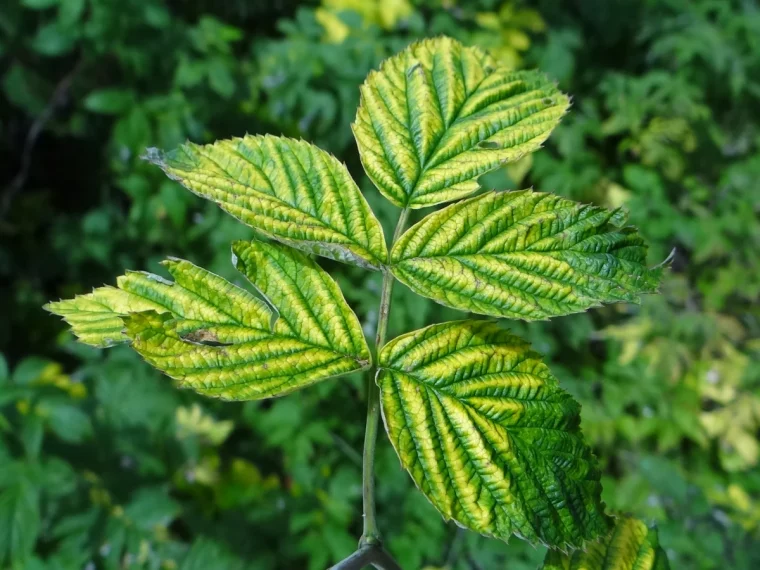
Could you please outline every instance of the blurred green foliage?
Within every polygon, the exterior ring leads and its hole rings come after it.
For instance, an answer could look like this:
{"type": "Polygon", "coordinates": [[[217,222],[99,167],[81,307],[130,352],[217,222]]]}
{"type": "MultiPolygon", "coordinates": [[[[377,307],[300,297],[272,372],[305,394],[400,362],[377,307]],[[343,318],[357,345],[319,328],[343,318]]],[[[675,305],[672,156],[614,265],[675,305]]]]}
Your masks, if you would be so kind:
{"type": "MultiPolygon", "coordinates": [[[[184,190],[138,158],[146,146],[173,147],[187,139],[199,142],[250,132],[280,133],[313,141],[345,160],[385,225],[396,213],[363,178],[349,127],[358,102],[358,85],[378,62],[416,38],[444,33],[487,48],[512,67],[540,67],[574,97],[574,106],[542,152],[483,179],[484,185],[501,188],[534,187],[580,200],[630,209],[632,221],[653,244],[651,262],[658,263],[675,247],[674,264],[659,297],[648,298],[642,307],[616,306],[547,323],[512,326],[551,361],[556,376],[582,401],[584,429],[604,467],[607,505],[656,522],[674,569],[760,568],[760,222],[760,7],[752,0],[588,0],[571,2],[500,0],[351,0],[181,3],[168,0],[10,0],[0,4],[0,179],[5,180],[0,201],[0,461],[0,569],[322,569],[352,551],[361,528],[360,452],[365,408],[363,379],[356,377],[323,383],[282,400],[224,405],[179,391],[124,349],[99,352],[78,345],[40,307],[47,300],[88,291],[130,267],[160,271],[156,261],[168,254],[182,256],[229,276],[228,242],[249,235],[245,227],[184,190]]],[[[377,451],[379,519],[391,549],[406,569],[535,569],[544,554],[513,540],[508,546],[445,525],[403,472],[385,440],[377,451]]],[[[369,335],[373,335],[380,280],[350,267],[329,264],[369,335]]],[[[391,336],[457,315],[397,287],[390,328],[391,336]]]]}

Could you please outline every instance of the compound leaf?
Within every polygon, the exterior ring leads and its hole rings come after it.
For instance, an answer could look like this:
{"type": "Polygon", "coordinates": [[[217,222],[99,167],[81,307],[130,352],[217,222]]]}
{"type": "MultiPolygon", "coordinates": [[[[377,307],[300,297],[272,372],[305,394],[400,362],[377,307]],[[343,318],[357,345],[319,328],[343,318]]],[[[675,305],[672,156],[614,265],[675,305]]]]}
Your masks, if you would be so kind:
{"type": "Polygon", "coordinates": [[[48,310],[65,317],[82,341],[101,346],[130,341],[133,348],[151,364],[185,386],[207,395],[228,399],[256,399],[282,395],[324,379],[364,369],[370,365],[370,354],[358,320],[347,304],[335,282],[314,262],[302,253],[281,245],[243,241],[232,244],[236,266],[251,282],[262,298],[184,260],[170,259],[163,263],[174,278],[173,282],[148,273],[130,272],[118,279],[118,288],[104,287],[84,296],[48,305],[48,310]]]}
{"type": "Polygon", "coordinates": [[[645,264],[647,247],[643,239],[633,227],[623,227],[626,217],[620,212],[576,203],[554,195],[525,190],[514,192],[490,192],[451,205],[427,217],[404,233],[391,252],[393,274],[417,293],[453,308],[493,316],[533,320],[579,312],[606,302],[639,302],[641,294],[656,292],[662,269],[647,269],[645,264]]]}
{"type": "Polygon", "coordinates": [[[302,250],[368,268],[379,269],[387,260],[387,250],[381,226],[344,165],[328,153],[306,142],[283,137],[246,135],[245,137],[219,141],[209,145],[186,144],[166,154],[150,148],[146,157],[195,194],[216,202],[221,208],[264,235],[302,250]]]}
{"type": "Polygon", "coordinates": [[[537,71],[509,71],[477,47],[466,47],[454,40],[445,37],[420,41],[385,61],[380,70],[371,72],[361,88],[361,101],[353,129],[365,171],[386,198],[400,207],[422,208],[466,196],[478,189],[477,177],[539,148],[549,135],[569,106],[569,99],[537,71]]]}
{"type": "Polygon", "coordinates": [[[395,450],[419,488],[444,517],[477,532],[506,540],[512,534],[553,547],[580,547],[608,531],[609,522],[600,499],[600,470],[579,429],[580,405],[564,392],[536,352],[524,341],[486,321],[461,321],[436,325],[398,337],[383,347],[378,358],[378,376],[384,421],[395,450]]]}
{"type": "Polygon", "coordinates": [[[571,554],[550,550],[546,556],[541,570],[669,570],[669,564],[664,550],[660,547],[656,529],[650,528],[642,521],[629,516],[624,516],[617,519],[614,528],[608,536],[601,541],[590,544],[585,552],[577,551],[571,554]]]}

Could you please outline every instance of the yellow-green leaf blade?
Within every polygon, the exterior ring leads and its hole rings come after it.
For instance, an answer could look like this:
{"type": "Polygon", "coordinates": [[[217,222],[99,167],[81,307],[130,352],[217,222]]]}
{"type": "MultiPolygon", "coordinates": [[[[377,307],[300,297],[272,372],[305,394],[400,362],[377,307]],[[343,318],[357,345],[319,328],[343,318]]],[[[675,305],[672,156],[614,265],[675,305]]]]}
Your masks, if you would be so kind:
{"type": "Polygon", "coordinates": [[[385,61],[379,72],[371,72],[361,89],[361,101],[353,128],[365,170],[373,182],[390,201],[401,207],[421,208],[467,196],[478,189],[477,177],[539,148],[549,135],[569,106],[569,99],[541,74],[534,71],[509,71],[480,49],[465,46],[449,38],[442,37],[418,42],[385,61]]]}
{"type": "Polygon", "coordinates": [[[352,355],[364,366],[368,365],[370,359],[369,350],[358,319],[348,305],[336,282],[313,260],[299,252],[283,246],[255,241],[238,241],[233,244],[233,259],[236,267],[268,301],[276,309],[278,316],[276,327],[314,345],[328,347],[347,356],[352,355]]]}
{"type": "Polygon", "coordinates": [[[105,348],[127,342],[128,338],[123,334],[124,325],[121,316],[128,314],[131,310],[138,311],[156,310],[160,311],[161,307],[138,297],[132,297],[122,290],[108,286],[94,289],[92,293],[46,304],[43,308],[54,314],[62,317],[71,327],[73,332],[81,342],[99,348],[105,348]]]}
{"type": "Polygon", "coordinates": [[[130,271],[117,278],[117,287],[106,286],[95,289],[92,293],[65,300],[50,303],[45,306],[47,310],[64,318],[80,341],[101,348],[130,341],[123,333],[124,327],[122,317],[134,312],[151,311],[159,313],[169,313],[181,317],[188,322],[223,322],[230,319],[222,312],[225,306],[246,307],[245,314],[241,313],[237,317],[248,325],[262,327],[269,323],[269,311],[264,303],[246,291],[233,286],[223,279],[182,260],[170,259],[163,263],[175,279],[175,283],[148,272],[130,271]],[[219,291],[220,297],[212,301],[199,296],[199,283],[206,289],[219,291]]]}
{"type": "Polygon", "coordinates": [[[607,537],[600,541],[589,545],[586,551],[579,551],[569,554],[551,550],[547,553],[541,570],[669,570],[669,563],[664,550],[660,547],[656,529],[650,528],[642,521],[629,516],[624,516],[617,519],[614,528],[607,537]]]}
{"type": "Polygon", "coordinates": [[[393,446],[419,488],[446,519],[452,519],[471,530],[506,540],[513,533],[533,543],[542,543],[555,547],[577,547],[606,533],[610,525],[600,498],[600,474],[597,464],[579,429],[580,406],[558,386],[558,382],[527,343],[486,321],[459,321],[429,327],[394,339],[379,352],[378,361],[383,417],[393,446]]]}
{"type": "Polygon", "coordinates": [[[152,149],[146,157],[195,194],[213,201],[229,213],[266,236],[308,252],[378,270],[387,260],[387,250],[381,226],[344,165],[328,153],[306,142],[283,137],[246,135],[245,137],[219,141],[209,145],[186,144],[166,154],[152,149]]]}
{"type": "Polygon", "coordinates": [[[227,399],[244,400],[280,396],[328,378],[364,369],[370,364],[370,355],[358,320],[347,304],[336,284],[316,263],[303,254],[285,246],[254,241],[233,243],[233,258],[237,267],[265,299],[260,300],[247,293],[253,300],[237,303],[231,290],[245,291],[231,284],[207,289],[204,284],[211,274],[194,266],[190,274],[184,269],[172,272],[177,280],[190,281],[184,286],[199,292],[199,296],[215,300],[223,316],[206,320],[193,320],[150,312],[133,314],[125,318],[127,334],[132,340],[132,347],[151,364],[184,385],[205,395],[227,399]],[[249,303],[255,307],[256,320],[245,320],[249,303]]]}
{"type": "Polygon", "coordinates": [[[233,246],[237,266],[255,286],[263,299],[187,261],[172,259],[163,262],[174,280],[170,281],[148,273],[130,272],[118,279],[118,288],[104,287],[89,295],[49,305],[49,310],[65,317],[82,341],[99,347],[126,341],[152,365],[187,387],[206,395],[228,399],[257,399],[283,395],[327,378],[364,369],[370,365],[370,354],[358,320],[347,304],[335,282],[315,263],[303,254],[284,246],[259,242],[236,242],[233,246]]]}
{"type": "Polygon", "coordinates": [[[624,216],[619,212],[576,203],[557,196],[528,190],[516,192],[491,192],[453,204],[427,217],[404,233],[391,252],[392,270],[397,278],[419,294],[456,309],[493,316],[534,320],[578,312],[606,303],[640,301],[640,295],[657,291],[662,270],[646,268],[646,243],[634,228],[624,226],[624,216]]]}

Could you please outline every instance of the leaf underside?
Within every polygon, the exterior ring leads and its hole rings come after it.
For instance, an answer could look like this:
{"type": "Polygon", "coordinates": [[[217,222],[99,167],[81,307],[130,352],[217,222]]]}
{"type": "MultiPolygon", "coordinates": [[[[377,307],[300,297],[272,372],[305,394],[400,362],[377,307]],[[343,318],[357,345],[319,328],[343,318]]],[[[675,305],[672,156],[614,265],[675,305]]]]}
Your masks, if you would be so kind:
{"type": "Polygon", "coordinates": [[[554,195],[526,190],[513,192],[489,192],[451,205],[427,217],[404,233],[391,251],[393,275],[417,293],[453,308],[491,316],[535,320],[579,312],[604,303],[640,301],[640,294],[656,292],[662,269],[649,269],[645,266],[647,247],[643,239],[633,227],[623,227],[624,217],[621,212],[580,204],[554,195]]]}
{"type": "Polygon", "coordinates": [[[461,321],[435,325],[394,339],[381,350],[378,361],[383,417],[393,446],[418,487],[446,519],[452,519],[468,529],[506,540],[512,533],[531,542],[558,547],[580,547],[608,531],[610,525],[600,498],[600,473],[591,450],[585,443],[579,428],[580,406],[564,391],[537,354],[524,341],[486,321],[461,321]]]}
{"type": "Polygon", "coordinates": [[[670,570],[666,554],[660,546],[656,530],[648,527],[643,521],[627,516],[617,518],[614,528],[606,538],[598,542],[590,544],[585,552],[579,551],[569,554],[550,550],[547,554],[541,570],[670,570]]]}
{"type": "Polygon", "coordinates": [[[219,141],[209,145],[186,144],[166,154],[151,148],[146,157],[195,194],[215,202],[223,209],[263,235],[308,252],[371,269],[379,269],[387,261],[387,250],[381,226],[344,165],[328,153],[306,142],[283,137],[246,135],[245,137],[219,141]]]}
{"type": "Polygon", "coordinates": [[[541,74],[535,71],[509,71],[477,47],[466,47],[451,38],[435,38],[421,41],[385,61],[380,70],[371,72],[361,88],[361,101],[353,128],[364,168],[371,180],[390,201],[401,207],[421,208],[464,197],[478,190],[477,177],[539,148],[567,110],[570,100],[541,74]]]}
{"type": "Polygon", "coordinates": [[[118,279],[118,288],[103,287],[90,294],[47,305],[48,310],[65,318],[81,341],[100,347],[127,342],[152,365],[187,387],[209,396],[235,400],[258,399],[282,395],[327,378],[364,369],[370,365],[370,354],[359,323],[332,278],[305,255],[282,245],[243,241],[232,244],[236,266],[251,282],[263,299],[187,261],[174,259],[163,262],[175,282],[148,273],[130,272],[118,279]]]}

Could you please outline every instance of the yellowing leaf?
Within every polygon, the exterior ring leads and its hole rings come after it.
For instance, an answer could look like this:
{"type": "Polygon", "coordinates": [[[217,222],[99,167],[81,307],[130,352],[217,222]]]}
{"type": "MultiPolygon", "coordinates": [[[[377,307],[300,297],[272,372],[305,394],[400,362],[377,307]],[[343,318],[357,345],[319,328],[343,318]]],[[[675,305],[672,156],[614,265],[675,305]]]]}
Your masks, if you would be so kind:
{"type": "Polygon", "coordinates": [[[396,338],[381,349],[378,361],[383,417],[393,446],[419,488],[444,517],[482,534],[506,539],[513,533],[533,543],[539,542],[556,547],[577,547],[606,533],[609,527],[600,498],[600,474],[597,464],[579,429],[580,405],[558,386],[558,382],[528,343],[486,321],[462,321],[436,325],[396,338]]]}
{"type": "Polygon", "coordinates": [[[202,146],[188,143],[166,155],[152,148],[147,155],[148,160],[158,165],[170,176],[198,195],[216,202],[222,208],[263,235],[308,252],[378,270],[387,260],[387,251],[381,227],[344,165],[328,153],[306,142],[282,137],[247,135],[202,146]]]}
{"type": "Polygon", "coordinates": [[[180,305],[192,307],[192,298],[183,297],[184,289],[178,288],[171,289],[171,283],[156,275],[142,272],[129,271],[116,279],[118,288],[106,286],[95,289],[92,293],[78,296],[74,298],[46,304],[44,308],[54,314],[61,316],[72,327],[72,331],[81,342],[100,348],[104,348],[129,341],[123,333],[124,327],[122,317],[130,313],[153,310],[159,312],[171,311],[173,301],[172,296],[182,296],[180,305]]]}
{"type": "Polygon", "coordinates": [[[217,421],[211,416],[206,414],[198,403],[194,403],[191,407],[180,407],[176,409],[175,417],[177,436],[180,440],[192,437],[199,437],[215,446],[221,445],[227,438],[234,428],[234,424],[231,420],[217,421]]]}
{"type": "Polygon", "coordinates": [[[669,570],[669,565],[666,554],[660,546],[656,530],[648,528],[644,522],[629,516],[617,518],[614,528],[608,536],[601,541],[590,544],[585,552],[577,551],[571,554],[567,554],[553,550],[548,551],[541,570],[669,570]]]}
{"type": "Polygon", "coordinates": [[[325,29],[325,38],[327,42],[340,44],[347,38],[350,32],[350,28],[343,22],[339,16],[332,11],[320,7],[315,10],[314,15],[316,20],[325,29]]]}
{"type": "MultiPolygon", "coordinates": [[[[396,27],[398,23],[412,15],[414,9],[408,0],[322,0],[323,9],[318,7],[317,11],[331,10],[333,12],[351,11],[359,14],[365,25],[374,24],[381,26],[384,30],[390,30],[396,27]]],[[[327,31],[327,26],[318,18],[320,22],[327,31]]]]}
{"type": "Polygon", "coordinates": [[[654,292],[658,285],[661,269],[650,270],[645,266],[646,244],[634,228],[621,227],[624,220],[620,212],[580,204],[549,194],[527,191],[513,192],[491,192],[453,204],[427,217],[404,233],[391,252],[392,270],[395,276],[417,293],[454,308],[487,315],[533,320],[579,312],[606,302],[638,302],[641,294],[654,292]]]}
{"type": "Polygon", "coordinates": [[[533,165],[533,155],[529,154],[514,162],[506,166],[505,169],[510,178],[515,185],[520,185],[530,171],[533,165]]]}
{"type": "Polygon", "coordinates": [[[437,38],[416,43],[399,54],[385,61],[379,71],[370,73],[361,90],[361,102],[353,128],[365,170],[374,183],[389,200],[400,207],[421,208],[463,197],[477,190],[479,176],[540,147],[567,109],[570,100],[542,75],[533,71],[510,72],[478,48],[466,47],[449,38],[437,38]]]}
{"type": "Polygon", "coordinates": [[[414,8],[408,0],[377,0],[377,17],[381,26],[386,30],[390,30],[395,28],[399,22],[407,18],[413,14],[414,8]]]}
{"type": "Polygon", "coordinates": [[[164,262],[175,282],[147,273],[132,272],[118,279],[118,289],[109,287],[95,290],[92,294],[48,305],[48,309],[65,317],[83,341],[102,346],[131,340],[132,346],[148,362],[185,386],[206,395],[235,400],[263,398],[282,395],[327,378],[363,369],[369,366],[370,354],[358,320],[347,304],[335,282],[315,263],[303,254],[284,246],[259,242],[234,242],[233,251],[238,269],[248,277],[263,299],[187,261],[172,259],[164,262]]]}

